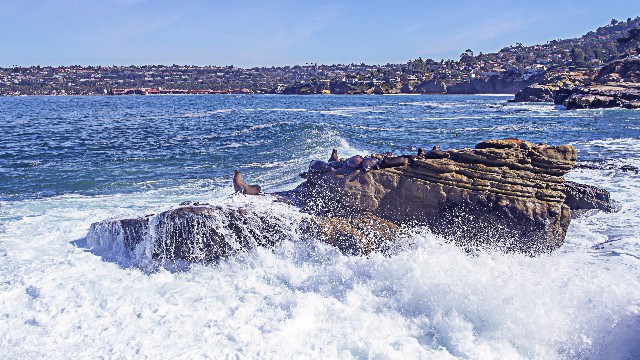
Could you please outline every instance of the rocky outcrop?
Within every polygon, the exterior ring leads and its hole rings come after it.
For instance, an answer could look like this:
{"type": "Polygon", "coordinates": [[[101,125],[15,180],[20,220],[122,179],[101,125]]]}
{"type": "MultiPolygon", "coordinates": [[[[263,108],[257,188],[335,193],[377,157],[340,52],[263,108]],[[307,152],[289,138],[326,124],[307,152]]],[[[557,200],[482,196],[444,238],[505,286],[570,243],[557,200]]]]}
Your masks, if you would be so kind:
{"type": "Polygon", "coordinates": [[[558,88],[550,85],[533,84],[517,92],[514,99],[509,102],[553,102],[554,95],[554,91],[558,91],[558,88]]]}
{"type": "Polygon", "coordinates": [[[562,244],[570,219],[570,209],[564,202],[564,180],[562,176],[574,166],[576,159],[575,149],[570,146],[558,146],[536,145],[522,140],[509,139],[488,141],[478,144],[476,149],[447,150],[448,158],[432,159],[416,159],[404,166],[366,172],[358,169],[330,171],[320,174],[307,174],[307,181],[298,188],[297,203],[314,213],[340,214],[358,212],[370,212],[393,223],[426,225],[435,233],[453,240],[465,247],[489,246],[501,248],[506,251],[518,251],[536,253],[553,250],[562,244]]]}
{"type": "Polygon", "coordinates": [[[636,109],[640,107],[640,59],[634,58],[626,58],[628,59],[617,60],[607,64],[595,75],[590,83],[579,86],[569,86],[561,87],[554,92],[554,103],[557,105],[564,105],[568,110],[577,109],[618,108],[636,109]]]}
{"type": "Polygon", "coordinates": [[[618,83],[622,82],[629,83],[640,83],[640,58],[628,58],[611,62],[602,67],[598,73],[594,78],[594,82],[600,84],[618,83]]]}
{"type": "Polygon", "coordinates": [[[591,81],[593,76],[592,72],[588,71],[573,71],[551,70],[545,73],[542,80],[526,87],[516,93],[515,98],[509,102],[553,102],[560,91],[566,91],[583,86],[591,81]]]}
{"type": "Polygon", "coordinates": [[[631,109],[637,108],[640,101],[640,84],[632,83],[616,83],[618,84],[600,85],[594,85],[571,89],[562,89],[557,92],[553,103],[559,105],[564,105],[568,110],[575,109],[584,109],[611,108],[622,107],[631,109]]]}
{"type": "Polygon", "coordinates": [[[587,210],[591,210],[594,209],[606,212],[612,212],[610,195],[608,191],[597,187],[570,181],[566,181],[564,192],[566,198],[565,203],[572,211],[572,215],[576,216],[587,210]]]}
{"type": "Polygon", "coordinates": [[[551,146],[511,138],[481,142],[473,149],[432,150],[413,155],[374,154],[330,162],[314,161],[303,175],[307,180],[293,190],[276,194],[271,206],[218,206],[186,202],[179,207],[154,215],[139,218],[106,220],[92,225],[87,238],[88,245],[93,248],[106,247],[137,256],[142,254],[152,259],[164,260],[210,261],[257,247],[270,247],[287,239],[318,238],[348,254],[366,254],[391,248],[407,230],[414,226],[425,226],[433,232],[455,242],[465,249],[488,247],[533,254],[551,251],[562,245],[571,217],[571,210],[599,209],[610,212],[608,192],[597,188],[565,181],[563,177],[576,164],[576,150],[570,146],[551,146]],[[295,220],[273,211],[276,206],[289,207],[293,205],[304,210],[295,220]]]}
{"type": "Polygon", "coordinates": [[[299,237],[311,237],[319,239],[338,248],[346,254],[357,255],[364,255],[389,248],[403,231],[399,226],[369,213],[359,213],[352,216],[303,216],[293,222],[267,210],[260,210],[244,207],[216,206],[207,204],[187,203],[176,208],[154,215],[136,218],[120,219],[111,219],[92,224],[87,236],[88,246],[95,249],[104,248],[126,257],[153,259],[159,261],[185,260],[191,262],[209,262],[258,247],[271,247],[287,239],[292,240],[299,237]]]}
{"type": "Polygon", "coordinates": [[[196,205],[187,204],[160,214],[137,218],[108,220],[92,224],[87,237],[88,246],[97,248],[106,246],[117,249],[125,254],[145,253],[149,258],[164,260],[182,259],[193,262],[210,261],[259,246],[271,246],[285,239],[288,228],[284,227],[284,220],[270,212],[259,212],[240,207],[236,208],[200,204],[196,205]]]}

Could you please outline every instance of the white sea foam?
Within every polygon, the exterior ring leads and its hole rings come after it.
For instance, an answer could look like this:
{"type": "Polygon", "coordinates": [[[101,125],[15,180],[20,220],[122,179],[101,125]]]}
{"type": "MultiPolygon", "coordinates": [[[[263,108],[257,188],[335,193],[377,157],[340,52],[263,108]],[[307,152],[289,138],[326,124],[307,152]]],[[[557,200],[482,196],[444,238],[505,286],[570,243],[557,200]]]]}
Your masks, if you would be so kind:
{"type": "MultiPolygon", "coordinates": [[[[570,173],[569,179],[600,185],[611,191],[618,210],[610,214],[594,212],[572,222],[564,247],[552,254],[534,258],[490,252],[470,255],[425,231],[417,231],[394,256],[350,257],[323,243],[292,237],[274,249],[257,249],[212,265],[197,264],[182,273],[165,270],[149,273],[107,253],[88,251],[83,240],[91,223],[115,216],[132,216],[162,211],[185,199],[227,203],[237,206],[254,206],[275,211],[293,224],[305,215],[287,206],[274,206],[268,197],[227,197],[227,187],[208,194],[188,188],[135,194],[93,197],[71,196],[0,203],[0,218],[4,225],[0,234],[0,358],[72,357],[153,358],[197,357],[222,358],[493,358],[497,359],[632,358],[640,352],[640,265],[637,230],[640,226],[640,177],[634,173],[580,169],[570,173]]],[[[364,153],[338,139],[341,153],[364,153]]],[[[138,257],[148,256],[143,247],[138,257]]]]}

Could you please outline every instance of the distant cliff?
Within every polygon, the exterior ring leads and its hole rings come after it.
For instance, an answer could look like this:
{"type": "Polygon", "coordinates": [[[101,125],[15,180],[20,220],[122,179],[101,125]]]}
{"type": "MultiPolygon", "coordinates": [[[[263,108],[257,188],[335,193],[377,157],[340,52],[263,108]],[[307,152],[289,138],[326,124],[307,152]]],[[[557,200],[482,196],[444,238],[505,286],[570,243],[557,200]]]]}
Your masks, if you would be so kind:
{"type": "Polygon", "coordinates": [[[621,107],[631,109],[640,109],[640,58],[627,58],[613,61],[604,65],[600,70],[594,73],[582,72],[577,72],[570,74],[562,74],[566,77],[559,80],[560,76],[545,77],[541,82],[529,86],[516,94],[514,101],[537,102],[546,102],[553,101],[555,105],[562,105],[568,109],[584,109],[621,107]]]}

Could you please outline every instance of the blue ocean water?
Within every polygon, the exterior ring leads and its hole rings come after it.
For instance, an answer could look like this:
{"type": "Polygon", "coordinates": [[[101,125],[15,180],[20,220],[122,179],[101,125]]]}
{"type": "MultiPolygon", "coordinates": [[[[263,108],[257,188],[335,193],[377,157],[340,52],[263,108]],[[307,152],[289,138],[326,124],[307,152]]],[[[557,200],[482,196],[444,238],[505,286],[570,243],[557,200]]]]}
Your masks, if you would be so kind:
{"type": "Polygon", "coordinates": [[[623,109],[564,111],[547,104],[508,104],[509,96],[248,96],[193,96],[63,97],[0,97],[0,358],[30,358],[59,353],[65,356],[231,358],[556,358],[639,358],[640,345],[640,174],[623,166],[640,167],[640,112],[623,109]],[[534,258],[488,252],[471,256],[420,228],[411,237],[412,246],[393,256],[350,257],[321,242],[302,242],[292,233],[291,240],[273,249],[261,249],[215,264],[199,264],[185,272],[145,272],[91,252],[83,240],[91,223],[115,216],[134,216],[161,211],[187,200],[230,203],[269,209],[294,222],[303,214],[267,198],[231,197],[233,169],[241,169],[247,182],[260,184],[268,192],[292,189],[303,180],[298,177],[312,159],[326,159],[334,147],[343,156],[391,151],[397,154],[414,154],[418,147],[469,148],[483,140],[516,136],[536,143],[571,144],[577,147],[581,166],[567,175],[568,179],[607,188],[615,201],[614,213],[591,212],[572,222],[564,246],[553,254],[534,258]]]}
{"type": "Polygon", "coordinates": [[[578,143],[581,159],[619,157],[615,152],[604,149],[605,154],[592,153],[587,141],[640,137],[640,114],[623,110],[579,112],[557,111],[546,107],[506,104],[507,97],[432,96],[159,96],[133,97],[13,97],[0,99],[0,199],[6,200],[69,194],[102,194],[139,191],[153,187],[171,186],[187,182],[206,182],[206,186],[214,187],[226,184],[233,169],[240,168],[273,187],[289,185],[298,181],[296,174],[305,168],[308,159],[320,156],[345,142],[354,149],[382,152],[414,153],[419,146],[427,148],[437,144],[445,148],[472,146],[485,139],[515,136],[538,142],[555,144],[578,143]],[[283,168],[290,169],[283,178],[283,168]]]}

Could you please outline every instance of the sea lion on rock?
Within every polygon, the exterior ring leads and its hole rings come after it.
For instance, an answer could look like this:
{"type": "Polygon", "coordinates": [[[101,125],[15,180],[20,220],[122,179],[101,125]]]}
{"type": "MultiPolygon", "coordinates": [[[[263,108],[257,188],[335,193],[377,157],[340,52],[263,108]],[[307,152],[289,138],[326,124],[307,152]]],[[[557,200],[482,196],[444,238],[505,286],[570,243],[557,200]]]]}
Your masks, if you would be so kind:
{"type": "Polygon", "coordinates": [[[417,154],[417,158],[421,158],[422,159],[426,158],[426,154],[422,147],[419,147],[418,150],[417,154]]]}
{"type": "Polygon", "coordinates": [[[380,160],[374,157],[368,157],[364,158],[361,164],[362,169],[366,172],[373,170],[378,169],[378,164],[380,160]]]}
{"type": "Polygon", "coordinates": [[[345,162],[343,161],[331,161],[327,164],[333,169],[337,169],[341,168],[345,166],[345,162]]]}
{"type": "Polygon", "coordinates": [[[356,155],[351,157],[347,160],[346,165],[351,168],[356,169],[359,167],[363,160],[363,157],[359,155],[356,155]]]}
{"type": "Polygon", "coordinates": [[[322,173],[326,173],[332,170],[332,167],[327,163],[323,161],[317,160],[312,160],[309,166],[309,171],[314,172],[322,173]]]}
{"type": "Polygon", "coordinates": [[[339,161],[338,152],[337,154],[337,149],[334,148],[330,157],[329,162],[335,161],[339,161]]]}
{"type": "Polygon", "coordinates": [[[404,166],[408,164],[409,163],[409,159],[405,157],[397,157],[393,156],[395,157],[386,157],[381,161],[378,163],[378,167],[381,169],[404,166]]]}
{"type": "Polygon", "coordinates": [[[241,193],[247,195],[258,195],[261,191],[261,187],[258,185],[247,185],[244,181],[241,172],[238,170],[234,170],[235,175],[233,181],[234,185],[234,189],[236,193],[241,193]]]}
{"type": "Polygon", "coordinates": [[[440,151],[440,146],[434,146],[431,151],[427,154],[427,159],[438,159],[449,158],[450,154],[446,152],[440,151]]]}

